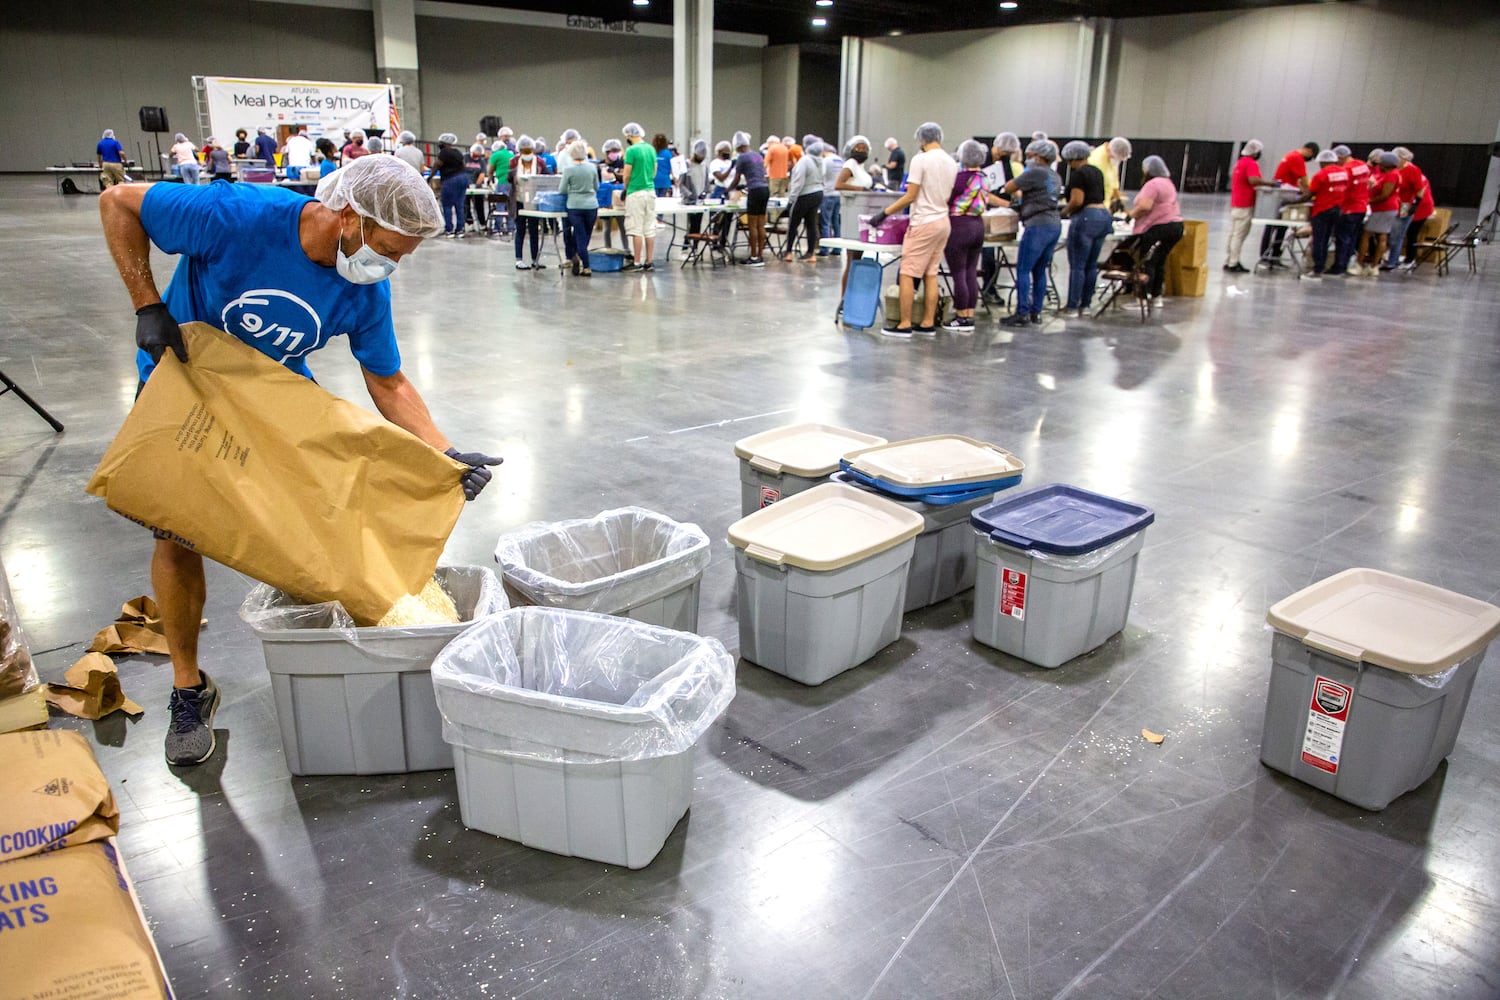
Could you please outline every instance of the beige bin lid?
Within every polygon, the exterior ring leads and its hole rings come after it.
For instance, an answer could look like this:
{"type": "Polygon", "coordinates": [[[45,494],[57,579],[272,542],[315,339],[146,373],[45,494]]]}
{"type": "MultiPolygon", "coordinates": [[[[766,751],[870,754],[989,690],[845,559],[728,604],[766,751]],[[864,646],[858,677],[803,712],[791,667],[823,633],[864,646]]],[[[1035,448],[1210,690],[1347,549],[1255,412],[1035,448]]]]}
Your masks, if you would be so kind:
{"type": "Polygon", "coordinates": [[[886,439],[835,426],[818,423],[806,423],[777,428],[742,439],[735,444],[735,454],[748,462],[755,468],[773,475],[785,473],[806,478],[822,478],[838,470],[840,460],[848,451],[886,444],[886,439]]]}
{"type": "Polygon", "coordinates": [[[1354,661],[1363,661],[1396,671],[1420,675],[1440,672],[1482,651],[1500,631],[1500,608],[1464,595],[1374,569],[1356,568],[1338,573],[1274,604],[1266,617],[1274,628],[1298,638],[1313,648],[1354,661]]]}
{"type": "Polygon", "coordinates": [[[853,467],[866,474],[896,485],[910,487],[996,480],[1021,474],[1025,468],[1022,461],[995,445],[956,435],[936,435],[868,447],[844,456],[853,467]]]}
{"type": "Polygon", "coordinates": [[[789,565],[813,571],[836,570],[891,548],[923,532],[924,517],[872,493],[839,483],[826,483],[787,498],[741,519],[729,528],[729,540],[751,557],[776,566],[789,565]]]}

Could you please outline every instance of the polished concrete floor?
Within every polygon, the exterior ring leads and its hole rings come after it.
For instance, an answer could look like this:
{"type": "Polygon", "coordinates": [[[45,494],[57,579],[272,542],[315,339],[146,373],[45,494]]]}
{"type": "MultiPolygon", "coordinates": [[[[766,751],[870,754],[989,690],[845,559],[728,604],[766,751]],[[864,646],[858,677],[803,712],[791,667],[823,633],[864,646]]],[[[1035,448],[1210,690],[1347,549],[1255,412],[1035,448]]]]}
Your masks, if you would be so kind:
{"type": "MultiPolygon", "coordinates": [[[[698,745],[695,802],[652,866],[637,872],[546,854],[461,827],[451,772],[379,777],[289,777],[258,643],[235,614],[249,581],[211,566],[204,659],[224,690],[219,754],[209,766],[174,773],[161,760],[169,670],[150,656],[121,661],[125,690],[148,709],[138,721],[68,722],[89,735],[122,806],[121,843],[180,996],[646,998],[1497,997],[1500,987],[1500,651],[1482,665],[1455,752],[1428,783],[1374,814],[1267,770],[1257,759],[1271,648],[1264,615],[1271,602],[1348,566],[1377,566],[1491,601],[1500,600],[1500,249],[1484,248],[1481,273],[1300,283],[1283,276],[1221,280],[1225,199],[1197,197],[1186,207],[1213,223],[1208,296],[1170,302],[1144,326],[1131,313],[1010,333],[983,316],[975,335],[901,342],[833,326],[838,264],[570,278],[514,272],[510,248],[476,239],[425,246],[393,279],[396,319],[409,372],[456,443],[507,457],[494,486],[465,512],[446,552],[449,563],[488,565],[497,534],[522,523],[636,503],[701,525],[717,543],[703,586],[701,630],[738,649],[727,526],[739,516],[735,439],[791,421],[822,419],[895,438],[951,431],[999,443],[1025,459],[1028,483],[1071,482],[1153,506],[1128,628],[1094,653],[1050,672],[983,648],[971,639],[972,594],[906,616],[904,636],[866,665],[810,689],[741,662],[736,701],[698,745]],[[1167,734],[1160,747],[1141,740],[1143,726],[1167,734]]],[[[69,425],[55,437],[13,397],[0,398],[0,547],[44,673],[55,679],[126,600],[146,591],[150,538],[82,490],[132,400],[132,316],[102,243],[93,198],[58,198],[46,179],[5,179],[0,186],[5,231],[0,365],[69,425]]],[[[367,405],[353,359],[337,344],[313,362],[324,386],[367,405]]]]}

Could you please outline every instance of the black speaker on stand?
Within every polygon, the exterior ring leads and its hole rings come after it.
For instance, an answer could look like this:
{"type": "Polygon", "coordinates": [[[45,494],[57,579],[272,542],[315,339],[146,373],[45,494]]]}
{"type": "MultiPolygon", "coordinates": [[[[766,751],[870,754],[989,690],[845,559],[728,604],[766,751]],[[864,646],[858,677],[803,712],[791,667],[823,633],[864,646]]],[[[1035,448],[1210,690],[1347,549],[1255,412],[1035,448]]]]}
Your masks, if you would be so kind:
{"type": "Polygon", "coordinates": [[[157,157],[156,163],[157,171],[161,176],[165,177],[165,170],[162,163],[159,134],[170,130],[166,113],[164,108],[160,106],[142,106],[139,110],[139,119],[141,131],[153,133],[156,137],[155,142],[157,157]]]}
{"type": "Polygon", "coordinates": [[[496,136],[503,125],[502,117],[498,115],[489,115],[481,117],[479,131],[492,139],[496,136]]]}

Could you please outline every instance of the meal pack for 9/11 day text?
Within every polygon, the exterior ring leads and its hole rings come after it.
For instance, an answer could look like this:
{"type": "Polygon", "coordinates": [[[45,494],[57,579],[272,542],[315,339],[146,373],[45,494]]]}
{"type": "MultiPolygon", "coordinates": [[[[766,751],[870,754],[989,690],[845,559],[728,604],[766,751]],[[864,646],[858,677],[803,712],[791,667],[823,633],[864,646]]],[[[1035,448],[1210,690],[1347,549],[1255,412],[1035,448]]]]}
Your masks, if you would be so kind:
{"type": "Polygon", "coordinates": [[[311,604],[339,601],[360,626],[373,625],[404,595],[419,593],[430,579],[465,501],[459,477],[465,467],[388,421],[338,397],[226,333],[199,322],[182,325],[189,361],[185,365],[166,352],[86,488],[119,514],[167,535],[178,543],[311,604]]]}

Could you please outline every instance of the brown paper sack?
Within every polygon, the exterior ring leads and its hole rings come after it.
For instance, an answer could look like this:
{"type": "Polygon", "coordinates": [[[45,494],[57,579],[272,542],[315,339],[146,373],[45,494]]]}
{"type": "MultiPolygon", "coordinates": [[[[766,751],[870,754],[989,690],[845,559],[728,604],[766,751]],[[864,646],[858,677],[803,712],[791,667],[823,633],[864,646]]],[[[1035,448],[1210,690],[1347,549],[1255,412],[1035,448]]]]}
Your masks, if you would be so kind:
{"type": "Polygon", "coordinates": [[[8,861],[108,838],[118,831],[119,813],[109,787],[85,738],[72,731],[42,731],[0,735],[0,759],[7,763],[0,771],[0,802],[5,802],[5,820],[0,831],[0,861],[8,861]]]}
{"type": "MultiPolygon", "coordinates": [[[[143,653],[170,654],[155,602],[150,596],[141,596],[123,604],[120,615],[116,622],[97,633],[88,648],[88,652],[122,655],[143,653]]],[[[200,625],[206,623],[206,619],[200,619],[200,625]]]]}
{"type": "Polygon", "coordinates": [[[190,363],[165,354],[87,487],[124,517],[168,533],[177,542],[311,604],[339,600],[359,625],[373,625],[402,596],[420,591],[432,574],[464,503],[460,477],[464,467],[388,421],[334,396],[229,335],[199,322],[182,326],[190,363]]]}
{"type": "Polygon", "coordinates": [[[112,841],[78,846],[0,865],[0,883],[12,902],[0,911],[0,997],[65,997],[69,1000],[155,1000],[172,996],[157,952],[112,841]]]}
{"type": "Polygon", "coordinates": [[[89,652],[65,671],[65,684],[49,683],[46,687],[46,699],[48,703],[62,711],[80,718],[96,720],[120,709],[135,717],[143,713],[142,707],[124,695],[114,662],[106,655],[96,652],[89,652]]]}

